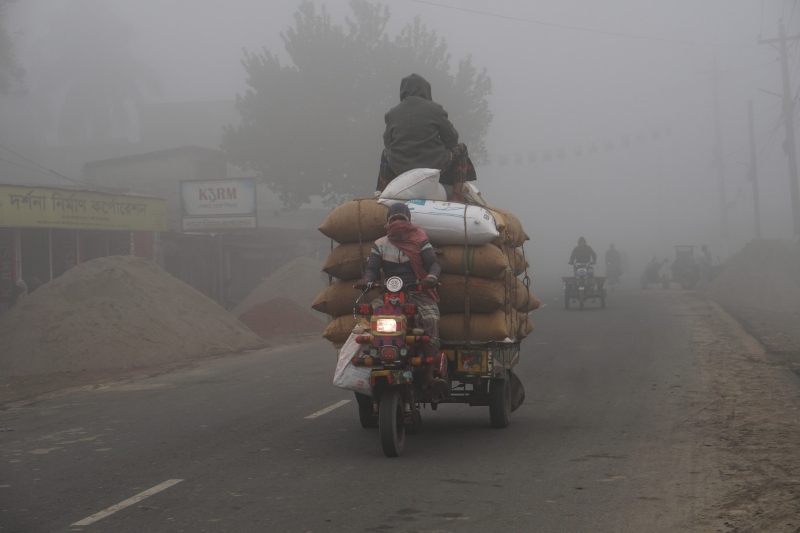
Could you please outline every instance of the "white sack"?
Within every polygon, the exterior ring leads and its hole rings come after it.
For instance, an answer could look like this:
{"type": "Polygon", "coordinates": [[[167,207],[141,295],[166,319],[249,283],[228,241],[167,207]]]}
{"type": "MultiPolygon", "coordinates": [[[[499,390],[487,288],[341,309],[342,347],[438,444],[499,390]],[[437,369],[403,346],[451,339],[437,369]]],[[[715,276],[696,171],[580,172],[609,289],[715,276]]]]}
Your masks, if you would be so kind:
{"type": "Polygon", "coordinates": [[[500,236],[495,218],[489,211],[479,206],[466,206],[466,212],[464,204],[447,202],[420,200],[413,200],[406,203],[411,213],[411,222],[425,231],[431,243],[435,245],[480,245],[488,243],[500,236]],[[466,229],[464,221],[466,215],[466,229]]]}
{"type": "Polygon", "coordinates": [[[447,195],[443,186],[439,183],[440,171],[435,169],[420,168],[411,170],[400,175],[390,182],[381,194],[379,202],[384,203],[382,200],[430,200],[447,201],[447,195]]]}
{"type": "Polygon", "coordinates": [[[356,335],[353,332],[340,350],[339,357],[333,380],[333,384],[338,387],[348,390],[367,395],[371,395],[372,389],[370,382],[371,370],[366,367],[359,367],[353,366],[351,361],[354,356],[358,355],[362,345],[355,343],[356,335]]]}
{"type": "Polygon", "coordinates": [[[477,205],[486,206],[487,204],[477,186],[470,182],[464,182],[462,189],[462,194],[468,203],[477,205]]]}

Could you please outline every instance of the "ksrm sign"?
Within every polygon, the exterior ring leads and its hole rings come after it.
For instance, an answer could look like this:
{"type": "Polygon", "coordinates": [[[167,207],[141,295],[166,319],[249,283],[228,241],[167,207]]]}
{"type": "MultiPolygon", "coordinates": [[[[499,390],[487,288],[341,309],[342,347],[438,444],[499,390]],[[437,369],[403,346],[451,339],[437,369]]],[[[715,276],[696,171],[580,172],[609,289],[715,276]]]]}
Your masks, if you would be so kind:
{"type": "Polygon", "coordinates": [[[230,179],[211,181],[181,181],[180,186],[182,210],[182,227],[184,231],[214,231],[240,229],[251,229],[257,227],[256,206],[256,185],[254,179],[230,179]]]}

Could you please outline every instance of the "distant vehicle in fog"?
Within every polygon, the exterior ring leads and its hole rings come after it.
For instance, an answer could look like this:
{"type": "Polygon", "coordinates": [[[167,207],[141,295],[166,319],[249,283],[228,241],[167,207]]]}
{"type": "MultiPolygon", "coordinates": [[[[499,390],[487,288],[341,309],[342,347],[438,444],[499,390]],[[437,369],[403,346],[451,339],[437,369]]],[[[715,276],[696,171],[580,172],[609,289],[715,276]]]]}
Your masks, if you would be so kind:
{"type": "Polygon", "coordinates": [[[651,262],[647,266],[640,279],[640,284],[642,289],[648,289],[651,284],[661,284],[663,289],[669,289],[670,283],[670,278],[668,274],[660,272],[661,268],[669,260],[665,259],[659,261],[655,255],[651,262]]]}
{"type": "Polygon", "coordinates": [[[690,245],[675,245],[676,253],[676,258],[671,267],[672,275],[672,281],[680,283],[683,289],[687,290],[694,289],[701,277],[701,268],[700,263],[696,260],[694,252],[694,246],[690,245]]]}

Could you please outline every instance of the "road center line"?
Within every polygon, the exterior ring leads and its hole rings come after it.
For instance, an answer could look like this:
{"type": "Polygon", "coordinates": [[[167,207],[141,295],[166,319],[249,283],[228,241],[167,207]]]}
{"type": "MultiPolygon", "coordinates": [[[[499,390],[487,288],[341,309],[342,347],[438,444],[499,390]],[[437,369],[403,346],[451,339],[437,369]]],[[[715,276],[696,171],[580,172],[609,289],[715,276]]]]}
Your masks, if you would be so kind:
{"type": "Polygon", "coordinates": [[[148,497],[164,490],[182,481],[181,479],[171,479],[138,494],[106,509],[70,525],[72,526],[86,526],[98,521],[118,511],[128,507],[143,500],[148,497]]]}
{"type": "Polygon", "coordinates": [[[305,419],[314,419],[342,406],[350,402],[352,400],[343,400],[310,415],[305,417],[305,419]]]}

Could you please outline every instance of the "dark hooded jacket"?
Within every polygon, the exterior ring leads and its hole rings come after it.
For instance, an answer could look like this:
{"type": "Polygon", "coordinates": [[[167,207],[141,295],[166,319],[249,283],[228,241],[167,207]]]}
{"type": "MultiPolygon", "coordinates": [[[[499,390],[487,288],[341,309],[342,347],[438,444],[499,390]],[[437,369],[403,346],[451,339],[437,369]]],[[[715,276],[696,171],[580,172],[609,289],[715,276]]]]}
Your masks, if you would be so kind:
{"type": "Polygon", "coordinates": [[[391,168],[397,175],[416,168],[433,168],[443,170],[446,162],[447,150],[458,143],[458,133],[449,120],[448,115],[442,106],[432,101],[431,94],[431,85],[422,77],[416,74],[412,74],[401,81],[400,95],[401,103],[385,114],[386,129],[384,135],[384,144],[387,151],[387,160],[391,168]]]}

